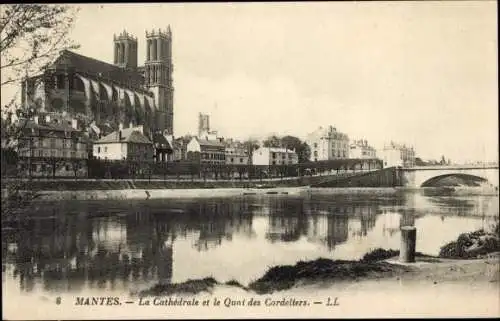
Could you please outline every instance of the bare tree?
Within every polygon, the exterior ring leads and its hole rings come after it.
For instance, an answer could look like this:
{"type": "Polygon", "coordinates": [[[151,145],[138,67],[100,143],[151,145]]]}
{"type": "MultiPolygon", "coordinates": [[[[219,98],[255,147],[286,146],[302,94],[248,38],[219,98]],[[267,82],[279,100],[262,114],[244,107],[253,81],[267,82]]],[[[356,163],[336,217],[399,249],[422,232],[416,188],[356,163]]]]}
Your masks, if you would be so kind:
{"type": "MultiPolygon", "coordinates": [[[[78,47],[69,39],[68,35],[74,22],[74,18],[79,9],[75,6],[62,5],[28,4],[1,4],[0,9],[0,90],[4,92],[5,86],[14,85],[25,77],[30,77],[44,70],[63,49],[74,49],[78,47]]],[[[37,102],[27,101],[27,106],[20,106],[16,101],[16,97],[12,97],[9,103],[1,107],[2,118],[7,120],[2,126],[2,149],[8,148],[16,150],[23,137],[29,119],[35,115],[39,109],[37,102]],[[12,120],[14,113],[19,121],[12,120]]],[[[40,196],[33,188],[30,176],[27,181],[2,179],[2,220],[11,218],[20,209],[29,205],[32,200],[40,196]]]]}
{"type": "Polygon", "coordinates": [[[44,162],[49,165],[51,173],[52,178],[54,179],[56,178],[56,174],[58,170],[67,164],[67,160],[63,158],[49,157],[48,157],[44,159],[44,162]]]}
{"type": "Polygon", "coordinates": [[[78,7],[69,5],[23,4],[5,4],[0,7],[0,49],[1,59],[0,70],[2,74],[0,85],[3,86],[7,84],[17,82],[27,75],[40,72],[64,49],[74,49],[79,47],[70,40],[68,35],[74,22],[75,14],[79,11],[78,7]]]}
{"type": "Polygon", "coordinates": [[[251,139],[246,140],[242,143],[243,147],[246,151],[250,159],[251,159],[254,151],[260,147],[259,142],[255,139],[251,139]]]}

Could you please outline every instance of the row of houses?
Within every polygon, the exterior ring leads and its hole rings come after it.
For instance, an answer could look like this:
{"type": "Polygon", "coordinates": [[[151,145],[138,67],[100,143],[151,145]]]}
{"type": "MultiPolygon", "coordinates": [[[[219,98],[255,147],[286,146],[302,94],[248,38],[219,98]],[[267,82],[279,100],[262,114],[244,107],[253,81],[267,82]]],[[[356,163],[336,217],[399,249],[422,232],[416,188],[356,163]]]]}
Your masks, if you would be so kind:
{"type": "Polygon", "coordinates": [[[333,126],[324,127],[320,126],[318,129],[307,135],[306,142],[311,150],[310,161],[319,161],[339,159],[373,159],[378,158],[383,160],[384,167],[398,166],[409,167],[415,166],[416,153],[412,147],[405,144],[397,143],[391,141],[389,144],[385,144],[378,152],[374,147],[369,145],[367,139],[362,139],[350,141],[348,135],[339,131],[333,126]]]}
{"type": "Polygon", "coordinates": [[[249,164],[258,165],[286,165],[298,163],[298,156],[295,151],[283,148],[265,147],[261,147],[253,151],[248,149],[239,142],[235,142],[231,140],[227,141],[223,139],[207,139],[203,137],[193,137],[187,145],[186,151],[187,153],[186,159],[198,161],[203,164],[208,164],[221,165],[225,164],[238,165],[245,165],[249,164]]]}
{"type": "Polygon", "coordinates": [[[196,136],[190,138],[184,137],[175,139],[170,135],[155,135],[152,142],[142,131],[142,127],[138,126],[113,132],[93,143],[93,156],[99,159],[112,160],[132,160],[142,162],[157,162],[157,163],[187,160],[198,162],[202,164],[221,165],[229,164],[234,165],[275,165],[298,164],[298,157],[295,151],[282,148],[271,148],[261,147],[252,153],[239,142],[230,140],[226,141],[222,138],[214,139],[196,136]]]}
{"type": "MultiPolygon", "coordinates": [[[[202,164],[219,165],[285,165],[298,163],[298,156],[295,150],[275,147],[261,147],[255,150],[251,150],[241,142],[219,137],[216,131],[209,131],[208,116],[200,114],[200,128],[197,136],[187,136],[175,138],[167,133],[148,133],[142,125],[125,128],[120,124],[118,129],[106,135],[99,135],[96,140],[92,140],[76,119],[73,119],[64,113],[44,113],[23,122],[23,133],[17,147],[18,155],[28,161],[20,162],[19,167],[39,175],[54,175],[57,169],[57,175],[85,175],[86,171],[81,161],[91,158],[106,160],[128,160],[144,163],[164,163],[180,161],[194,161],[202,164]],[[47,158],[58,159],[48,166],[47,158]]],[[[307,136],[306,143],[311,147],[310,162],[348,158],[369,159],[382,158],[385,167],[392,166],[403,166],[410,167],[415,165],[415,153],[413,148],[392,142],[386,145],[379,153],[365,140],[349,141],[347,134],[339,132],[332,126],[321,128],[307,136]]]]}
{"type": "Polygon", "coordinates": [[[279,148],[260,148],[252,153],[240,142],[218,137],[215,132],[191,137],[187,136],[175,138],[171,135],[160,133],[148,134],[142,125],[125,128],[120,124],[119,129],[104,136],[100,135],[97,140],[93,141],[89,137],[87,132],[78,121],[64,113],[41,113],[31,119],[19,119],[17,125],[22,132],[15,145],[19,157],[18,168],[35,176],[85,176],[87,172],[84,161],[90,158],[105,160],[127,160],[142,163],[165,163],[179,161],[196,161],[202,164],[219,165],[229,164],[234,165],[272,165],[295,164],[299,162],[295,151],[279,148]]]}

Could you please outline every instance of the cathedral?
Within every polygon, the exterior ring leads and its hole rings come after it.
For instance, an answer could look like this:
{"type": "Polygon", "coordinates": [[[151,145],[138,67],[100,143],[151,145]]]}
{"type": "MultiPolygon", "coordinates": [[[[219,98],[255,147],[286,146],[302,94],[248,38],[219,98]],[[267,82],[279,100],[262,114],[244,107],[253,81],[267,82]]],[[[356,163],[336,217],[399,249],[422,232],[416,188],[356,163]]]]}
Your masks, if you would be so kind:
{"type": "Polygon", "coordinates": [[[113,37],[114,53],[113,64],[87,57],[68,50],[62,51],[56,60],[40,75],[26,79],[22,84],[22,103],[24,107],[34,103],[44,113],[61,113],[80,120],[95,137],[104,135],[122,128],[142,126],[146,135],[151,138],[155,133],[173,135],[172,33],[169,25],[166,30],[146,31],[146,58],[143,66],[138,65],[138,39],[125,31],[113,37]]]}

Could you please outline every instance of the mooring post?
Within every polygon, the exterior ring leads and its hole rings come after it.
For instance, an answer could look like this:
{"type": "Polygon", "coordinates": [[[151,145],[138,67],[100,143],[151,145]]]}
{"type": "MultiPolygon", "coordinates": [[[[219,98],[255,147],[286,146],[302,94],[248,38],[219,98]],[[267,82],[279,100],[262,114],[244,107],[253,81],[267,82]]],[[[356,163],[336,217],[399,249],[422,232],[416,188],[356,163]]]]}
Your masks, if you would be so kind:
{"type": "Polygon", "coordinates": [[[402,226],[401,229],[401,239],[400,258],[401,263],[411,263],[415,262],[416,242],[416,227],[412,226],[402,226]]]}

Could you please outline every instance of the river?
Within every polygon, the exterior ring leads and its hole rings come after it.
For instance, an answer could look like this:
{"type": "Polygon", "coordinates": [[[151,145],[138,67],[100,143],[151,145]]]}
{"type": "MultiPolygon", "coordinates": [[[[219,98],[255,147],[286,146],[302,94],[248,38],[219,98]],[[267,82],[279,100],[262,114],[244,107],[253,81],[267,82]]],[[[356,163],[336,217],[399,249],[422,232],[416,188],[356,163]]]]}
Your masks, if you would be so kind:
{"type": "Polygon", "coordinates": [[[2,225],[2,289],[12,302],[20,300],[32,302],[52,301],[55,295],[71,301],[74,295],[108,295],[127,296],[132,291],[143,289],[159,282],[178,282],[211,276],[220,281],[236,280],[245,285],[259,277],[270,267],[323,257],[335,259],[358,259],[374,248],[398,249],[400,240],[399,229],[401,225],[414,225],[417,229],[417,251],[437,256],[441,246],[454,239],[461,233],[489,227],[499,219],[498,195],[427,195],[422,191],[400,191],[371,189],[361,193],[340,193],[327,189],[312,189],[295,195],[249,195],[233,197],[155,199],[126,201],[72,201],[35,203],[25,214],[27,218],[20,223],[2,225]]]}

